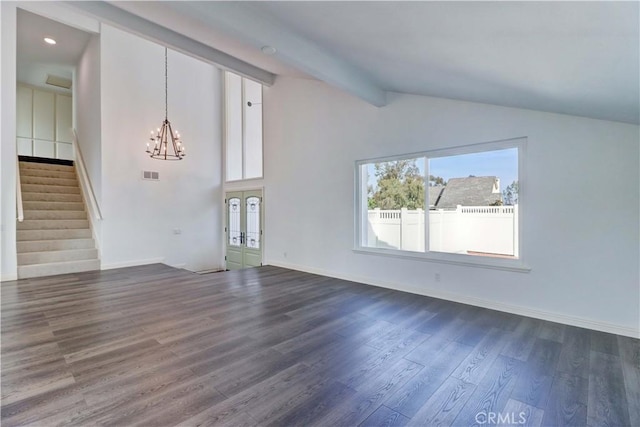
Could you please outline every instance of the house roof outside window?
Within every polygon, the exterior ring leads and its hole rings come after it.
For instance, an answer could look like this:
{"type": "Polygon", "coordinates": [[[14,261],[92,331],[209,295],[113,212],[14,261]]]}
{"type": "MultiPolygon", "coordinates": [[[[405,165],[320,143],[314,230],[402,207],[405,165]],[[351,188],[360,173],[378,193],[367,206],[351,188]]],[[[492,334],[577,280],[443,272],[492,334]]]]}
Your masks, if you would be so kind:
{"type": "Polygon", "coordinates": [[[430,205],[431,208],[444,209],[452,209],[459,205],[466,206],[490,206],[502,203],[502,197],[499,178],[492,176],[478,177],[452,178],[448,180],[446,186],[440,189],[440,194],[438,198],[432,194],[437,194],[437,187],[429,187],[430,205]]]}

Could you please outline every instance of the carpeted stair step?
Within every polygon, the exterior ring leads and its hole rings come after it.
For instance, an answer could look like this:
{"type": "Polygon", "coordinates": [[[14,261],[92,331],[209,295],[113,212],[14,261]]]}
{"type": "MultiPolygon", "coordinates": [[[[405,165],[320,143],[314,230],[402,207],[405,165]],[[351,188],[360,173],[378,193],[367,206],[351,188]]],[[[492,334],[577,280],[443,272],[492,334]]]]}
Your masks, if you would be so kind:
{"type": "Polygon", "coordinates": [[[71,220],[76,219],[85,220],[87,219],[87,215],[86,211],[57,210],[25,210],[24,213],[24,220],[71,220]]]}
{"type": "Polygon", "coordinates": [[[70,239],[48,240],[22,241],[17,242],[17,248],[18,254],[33,252],[55,251],[79,249],[95,249],[94,241],[90,238],[84,239],[70,239]]]}
{"type": "Polygon", "coordinates": [[[61,186],[78,187],[78,183],[76,179],[55,178],[49,177],[25,176],[21,176],[21,184],[35,184],[52,185],[61,186]]]}
{"type": "Polygon", "coordinates": [[[57,219],[55,220],[25,220],[18,223],[17,230],[39,230],[62,229],[89,229],[89,220],[61,220],[57,219]]]}
{"type": "Polygon", "coordinates": [[[23,201],[23,210],[65,210],[84,211],[84,204],[77,202],[50,202],[28,201],[23,201]]]}
{"type": "Polygon", "coordinates": [[[61,171],[46,169],[40,169],[26,168],[20,167],[20,173],[21,177],[27,177],[25,176],[36,177],[61,178],[62,179],[71,179],[75,180],[76,176],[75,172],[72,168],[68,171],[61,171]]]}
{"type": "Polygon", "coordinates": [[[18,266],[18,277],[22,279],[27,278],[38,277],[71,273],[96,270],[100,270],[100,261],[96,259],[91,260],[75,261],[27,265],[18,266]]]}
{"type": "Polygon", "coordinates": [[[97,259],[97,249],[79,249],[63,250],[36,252],[22,253],[18,254],[18,265],[27,265],[51,263],[62,262],[86,260],[97,259]]]}
{"type": "Polygon", "coordinates": [[[82,196],[79,194],[67,194],[55,193],[33,192],[22,192],[22,201],[36,201],[59,202],[82,202],[82,196]]]}
{"type": "Polygon", "coordinates": [[[23,194],[28,192],[41,193],[71,194],[81,194],[80,187],[62,186],[39,184],[26,184],[21,182],[21,187],[23,194]]]}
{"type": "Polygon", "coordinates": [[[74,172],[74,166],[66,165],[61,165],[48,163],[32,162],[20,161],[19,165],[21,169],[50,170],[58,171],[63,172],[74,172]]]}
{"type": "Polygon", "coordinates": [[[16,234],[18,242],[25,241],[47,240],[64,239],[92,238],[92,234],[90,229],[52,229],[48,230],[17,230],[16,234]]]}

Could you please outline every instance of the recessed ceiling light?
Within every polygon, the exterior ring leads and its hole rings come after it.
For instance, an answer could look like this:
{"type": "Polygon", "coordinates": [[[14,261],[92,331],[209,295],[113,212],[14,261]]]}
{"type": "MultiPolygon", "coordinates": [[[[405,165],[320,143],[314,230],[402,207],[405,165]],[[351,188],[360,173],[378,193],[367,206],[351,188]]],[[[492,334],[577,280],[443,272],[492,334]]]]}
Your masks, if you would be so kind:
{"type": "Polygon", "coordinates": [[[261,49],[262,52],[267,55],[272,55],[276,53],[276,48],[275,48],[271,46],[263,46],[261,49]]]}
{"type": "Polygon", "coordinates": [[[54,38],[45,37],[44,40],[47,44],[54,45],[56,44],[56,40],[52,39],[54,38]]]}

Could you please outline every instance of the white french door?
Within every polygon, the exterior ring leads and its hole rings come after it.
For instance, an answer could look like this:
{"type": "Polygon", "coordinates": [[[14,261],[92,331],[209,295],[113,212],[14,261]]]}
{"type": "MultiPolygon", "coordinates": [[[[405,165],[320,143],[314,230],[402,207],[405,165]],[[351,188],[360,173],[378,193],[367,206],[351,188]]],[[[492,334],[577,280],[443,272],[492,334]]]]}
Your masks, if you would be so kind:
{"type": "Polygon", "coordinates": [[[263,232],[262,228],[263,206],[262,192],[258,190],[237,192],[227,192],[225,197],[226,217],[226,225],[225,229],[226,235],[226,268],[230,270],[261,266],[262,262],[263,232]]]}

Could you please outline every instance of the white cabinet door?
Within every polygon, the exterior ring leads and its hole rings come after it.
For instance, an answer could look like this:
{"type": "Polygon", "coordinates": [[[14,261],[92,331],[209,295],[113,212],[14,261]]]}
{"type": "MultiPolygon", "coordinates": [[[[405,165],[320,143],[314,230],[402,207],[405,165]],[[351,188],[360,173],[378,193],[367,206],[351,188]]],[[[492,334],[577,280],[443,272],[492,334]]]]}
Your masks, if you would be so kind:
{"type": "Polygon", "coordinates": [[[17,154],[23,156],[33,156],[33,152],[32,141],[31,139],[23,138],[17,138],[17,154]]]}
{"type": "Polygon", "coordinates": [[[54,101],[55,97],[53,93],[35,90],[33,96],[33,107],[34,133],[33,137],[36,139],[52,141],[54,140],[54,110],[55,106],[54,101]]]}
{"type": "Polygon", "coordinates": [[[46,158],[56,158],[55,153],[55,144],[53,141],[39,140],[34,140],[33,149],[33,156],[37,157],[46,158]]]}
{"type": "Polygon", "coordinates": [[[17,137],[26,138],[32,138],[33,117],[32,112],[33,90],[30,88],[22,86],[18,86],[16,95],[17,97],[16,103],[17,103],[16,113],[17,117],[17,137]]]}
{"type": "Polygon", "coordinates": [[[71,143],[73,142],[72,125],[72,99],[70,96],[57,94],[56,97],[56,141],[71,143]]]}
{"type": "Polygon", "coordinates": [[[56,158],[59,159],[70,160],[74,160],[73,149],[73,145],[68,143],[58,142],[56,144],[56,158]]]}

